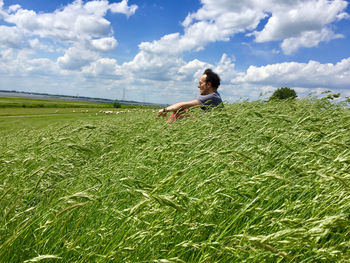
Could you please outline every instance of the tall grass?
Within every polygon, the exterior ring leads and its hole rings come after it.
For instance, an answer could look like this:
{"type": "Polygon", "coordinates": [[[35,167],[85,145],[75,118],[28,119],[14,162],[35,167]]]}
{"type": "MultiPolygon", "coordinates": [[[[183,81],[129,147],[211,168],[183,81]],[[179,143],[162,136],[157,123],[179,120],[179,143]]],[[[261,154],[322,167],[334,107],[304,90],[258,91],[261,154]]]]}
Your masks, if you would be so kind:
{"type": "Polygon", "coordinates": [[[0,150],[0,262],[7,262],[264,262],[347,262],[350,258],[350,177],[349,173],[350,155],[350,115],[348,110],[323,101],[298,100],[286,102],[250,102],[228,105],[221,111],[214,111],[204,114],[195,109],[191,112],[196,118],[187,118],[170,125],[150,111],[135,111],[125,114],[93,118],[70,123],[52,125],[35,131],[23,129],[11,134],[1,134],[0,150]]]}

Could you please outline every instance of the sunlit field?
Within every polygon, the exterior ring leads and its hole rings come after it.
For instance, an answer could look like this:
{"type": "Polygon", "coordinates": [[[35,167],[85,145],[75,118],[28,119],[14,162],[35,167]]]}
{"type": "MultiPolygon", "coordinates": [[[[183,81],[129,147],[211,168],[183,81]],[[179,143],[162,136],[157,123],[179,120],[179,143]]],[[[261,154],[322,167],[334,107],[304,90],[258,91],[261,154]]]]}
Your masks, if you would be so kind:
{"type": "Polygon", "coordinates": [[[73,101],[55,100],[49,99],[15,98],[0,97],[0,109],[9,108],[98,108],[107,108],[112,106],[109,104],[101,103],[83,102],[73,101]]]}
{"type": "Polygon", "coordinates": [[[23,117],[23,112],[0,114],[0,262],[258,262],[350,262],[350,116],[349,109],[330,103],[326,100],[304,100],[277,102],[245,102],[226,105],[223,110],[214,110],[204,114],[198,109],[189,110],[192,116],[168,125],[164,119],[157,119],[153,109],[122,109],[123,113],[104,114],[97,109],[86,112],[75,112],[71,109],[43,112],[41,116],[23,117]]]}

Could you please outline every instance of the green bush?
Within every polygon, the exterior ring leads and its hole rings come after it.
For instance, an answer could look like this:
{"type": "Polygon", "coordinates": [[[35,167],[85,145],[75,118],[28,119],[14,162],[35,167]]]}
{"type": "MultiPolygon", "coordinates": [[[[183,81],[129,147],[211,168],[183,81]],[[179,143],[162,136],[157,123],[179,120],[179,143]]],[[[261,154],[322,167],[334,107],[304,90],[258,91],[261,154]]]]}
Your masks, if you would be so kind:
{"type": "Polygon", "coordinates": [[[284,99],[291,98],[293,99],[297,97],[296,92],[294,90],[287,87],[283,87],[276,90],[275,91],[270,98],[270,100],[278,99],[282,100],[284,99]]]}
{"type": "Polygon", "coordinates": [[[116,108],[121,108],[121,104],[117,101],[116,100],[113,104],[113,107],[116,108]]]}

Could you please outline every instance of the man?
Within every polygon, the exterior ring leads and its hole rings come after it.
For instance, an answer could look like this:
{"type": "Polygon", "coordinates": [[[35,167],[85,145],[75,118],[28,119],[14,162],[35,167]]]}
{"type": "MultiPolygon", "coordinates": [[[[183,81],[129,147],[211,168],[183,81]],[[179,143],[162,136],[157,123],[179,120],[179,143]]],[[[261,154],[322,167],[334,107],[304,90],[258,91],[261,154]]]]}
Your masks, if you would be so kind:
{"type": "Polygon", "coordinates": [[[222,100],[217,90],[220,84],[220,80],[219,76],[210,69],[206,69],[200,79],[198,86],[200,90],[200,95],[197,99],[190,101],[184,102],[180,102],[164,108],[158,111],[158,118],[167,116],[167,112],[174,112],[168,120],[168,122],[173,122],[182,117],[184,112],[189,108],[196,106],[201,106],[202,110],[206,110],[210,107],[215,106],[222,105],[222,100]]]}

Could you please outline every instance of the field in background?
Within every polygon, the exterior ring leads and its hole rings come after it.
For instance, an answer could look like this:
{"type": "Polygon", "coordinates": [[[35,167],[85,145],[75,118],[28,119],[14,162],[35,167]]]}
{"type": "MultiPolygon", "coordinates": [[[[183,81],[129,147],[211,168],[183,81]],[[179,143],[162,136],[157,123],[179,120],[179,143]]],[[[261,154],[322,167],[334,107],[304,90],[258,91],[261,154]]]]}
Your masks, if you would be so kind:
{"type": "MultiPolygon", "coordinates": [[[[114,104],[110,103],[85,102],[79,101],[60,100],[46,99],[22,98],[0,97],[0,109],[17,108],[59,108],[57,109],[64,108],[112,108],[114,104]]],[[[147,109],[157,107],[152,105],[132,104],[126,104],[120,103],[121,108],[145,108],[147,109]]]]}
{"type": "Polygon", "coordinates": [[[120,112],[131,111],[135,110],[148,109],[148,110],[158,108],[154,106],[136,105],[130,105],[120,104],[121,108],[113,108],[113,104],[87,102],[65,101],[60,100],[42,99],[14,98],[10,98],[0,97],[0,130],[10,131],[22,128],[31,128],[44,127],[52,123],[57,123],[68,122],[76,120],[105,115],[103,112],[113,112],[113,114],[120,112]]]}
{"type": "Polygon", "coordinates": [[[0,262],[34,262],[42,260],[52,262],[347,262],[350,258],[350,166],[350,114],[348,110],[322,100],[298,100],[283,102],[250,102],[228,105],[222,110],[202,114],[198,108],[190,112],[197,118],[187,118],[168,126],[163,119],[156,119],[153,110],[131,110],[122,114],[107,115],[96,112],[54,115],[39,117],[0,117],[0,262]],[[16,118],[21,121],[14,126],[8,124],[16,118]]]}
{"type": "Polygon", "coordinates": [[[101,103],[85,102],[70,101],[58,100],[46,99],[18,98],[14,98],[0,97],[0,109],[3,108],[103,108],[114,107],[110,104],[101,103]]]}

